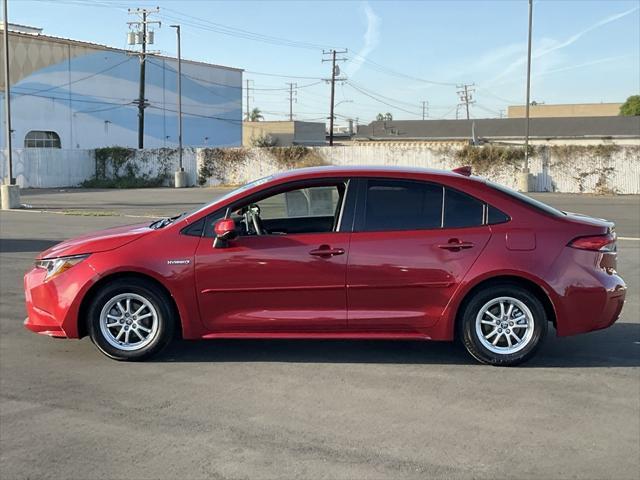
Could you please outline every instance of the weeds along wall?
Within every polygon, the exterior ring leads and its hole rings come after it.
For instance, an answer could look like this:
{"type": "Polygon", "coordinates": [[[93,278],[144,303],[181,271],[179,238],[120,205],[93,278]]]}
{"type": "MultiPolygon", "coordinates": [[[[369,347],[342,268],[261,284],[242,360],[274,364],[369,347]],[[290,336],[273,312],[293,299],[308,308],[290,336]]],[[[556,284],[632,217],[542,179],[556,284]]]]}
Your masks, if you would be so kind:
{"type": "MultiPolygon", "coordinates": [[[[490,145],[478,147],[435,146],[399,143],[395,144],[375,144],[329,147],[287,147],[184,149],[183,163],[190,186],[238,185],[274,173],[310,166],[331,165],[355,166],[362,165],[383,165],[449,169],[471,164],[474,173],[513,188],[517,187],[517,178],[523,167],[524,153],[521,148],[490,145]]],[[[94,150],[26,149],[14,150],[14,174],[20,187],[68,187],[79,186],[109,188],[149,187],[173,184],[173,173],[178,169],[178,153],[176,149],[155,149],[139,150],[116,147],[94,150]]],[[[530,154],[530,170],[535,191],[607,194],[640,194],[640,145],[553,145],[532,147],[530,154]]],[[[7,169],[3,152],[0,173],[4,176],[7,169]]]]}

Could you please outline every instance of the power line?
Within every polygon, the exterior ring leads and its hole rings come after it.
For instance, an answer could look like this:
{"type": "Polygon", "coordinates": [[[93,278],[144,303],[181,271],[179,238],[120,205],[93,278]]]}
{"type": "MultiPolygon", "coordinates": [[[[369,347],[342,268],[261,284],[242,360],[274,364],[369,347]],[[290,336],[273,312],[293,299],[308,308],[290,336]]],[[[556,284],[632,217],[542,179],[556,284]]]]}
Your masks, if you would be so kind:
{"type": "Polygon", "coordinates": [[[164,8],[165,11],[172,13],[172,16],[165,14],[161,16],[168,18],[174,18],[183,23],[203,30],[244,39],[251,40],[274,45],[316,50],[321,50],[328,47],[325,45],[321,45],[308,42],[293,40],[275,36],[262,34],[209,21],[168,8],[164,8]]]}
{"type": "Polygon", "coordinates": [[[420,116],[420,114],[403,108],[397,105],[392,104],[374,96],[355,86],[351,81],[346,84],[360,93],[380,103],[385,105],[415,116],[420,116]]]}

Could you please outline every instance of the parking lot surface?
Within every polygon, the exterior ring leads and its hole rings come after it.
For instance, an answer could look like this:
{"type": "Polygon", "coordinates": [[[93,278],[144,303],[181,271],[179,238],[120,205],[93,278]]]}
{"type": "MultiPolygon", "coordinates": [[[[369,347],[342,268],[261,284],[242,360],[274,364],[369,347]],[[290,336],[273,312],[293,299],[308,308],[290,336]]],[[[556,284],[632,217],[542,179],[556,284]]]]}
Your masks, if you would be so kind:
{"type": "Polygon", "coordinates": [[[224,192],[220,189],[96,191],[24,190],[21,200],[32,207],[30,211],[0,212],[0,474],[1,478],[185,478],[309,478],[417,478],[580,478],[637,479],[640,465],[640,197],[634,196],[609,197],[551,194],[535,196],[562,209],[615,220],[619,236],[619,269],[629,288],[622,319],[609,329],[569,338],[556,338],[552,328],[537,358],[522,367],[508,369],[477,365],[458,345],[445,343],[349,341],[227,341],[175,342],[164,354],[145,363],[117,363],[99,354],[89,341],[56,340],[29,333],[21,326],[24,316],[22,277],[36,253],[65,238],[105,227],[150,220],[138,216],[170,215],[194,208],[224,192]]]}

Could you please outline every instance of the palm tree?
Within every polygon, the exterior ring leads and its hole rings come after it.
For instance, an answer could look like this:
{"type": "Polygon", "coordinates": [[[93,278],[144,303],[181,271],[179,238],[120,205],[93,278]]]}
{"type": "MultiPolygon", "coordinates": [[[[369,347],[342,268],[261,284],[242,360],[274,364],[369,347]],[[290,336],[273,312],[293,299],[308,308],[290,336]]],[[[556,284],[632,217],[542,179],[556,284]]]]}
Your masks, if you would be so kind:
{"type": "Polygon", "coordinates": [[[261,113],[260,109],[256,107],[250,112],[248,116],[245,116],[245,121],[256,122],[261,120],[265,118],[263,116],[261,113]]]}

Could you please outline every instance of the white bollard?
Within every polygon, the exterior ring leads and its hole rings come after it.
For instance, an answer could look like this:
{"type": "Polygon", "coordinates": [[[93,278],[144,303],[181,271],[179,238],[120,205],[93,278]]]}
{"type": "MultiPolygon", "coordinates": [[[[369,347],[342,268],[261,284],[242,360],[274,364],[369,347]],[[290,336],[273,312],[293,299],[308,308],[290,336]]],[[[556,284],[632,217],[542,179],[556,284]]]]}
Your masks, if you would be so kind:
{"type": "Polygon", "coordinates": [[[180,171],[180,170],[175,172],[174,177],[174,187],[177,188],[184,188],[188,186],[187,183],[187,174],[184,170],[180,171]]]}
{"type": "Polygon", "coordinates": [[[0,186],[1,199],[0,201],[2,210],[17,209],[21,208],[20,197],[20,187],[17,185],[10,185],[4,184],[0,186]]]}
{"type": "Polygon", "coordinates": [[[533,175],[529,173],[520,172],[518,180],[518,190],[521,192],[531,192],[533,185],[533,175]]]}

